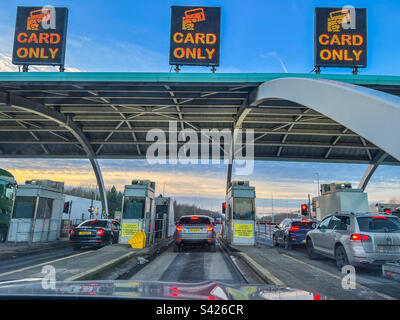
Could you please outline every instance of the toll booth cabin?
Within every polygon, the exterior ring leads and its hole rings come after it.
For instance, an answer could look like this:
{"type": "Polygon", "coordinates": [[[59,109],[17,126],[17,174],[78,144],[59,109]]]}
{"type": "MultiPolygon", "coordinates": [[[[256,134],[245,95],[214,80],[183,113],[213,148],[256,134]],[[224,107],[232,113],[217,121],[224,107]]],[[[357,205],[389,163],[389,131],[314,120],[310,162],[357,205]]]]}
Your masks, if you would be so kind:
{"type": "Polygon", "coordinates": [[[148,180],[133,180],[131,185],[125,185],[122,207],[122,217],[121,221],[122,229],[121,234],[119,239],[119,243],[127,243],[135,234],[139,230],[143,230],[146,235],[146,242],[150,244],[153,240],[153,236],[155,215],[155,205],[154,201],[155,191],[155,183],[148,180]]]}
{"type": "Polygon", "coordinates": [[[235,245],[255,245],[255,217],[256,213],[255,200],[256,197],[255,192],[255,187],[249,186],[249,181],[232,181],[229,186],[227,194],[227,206],[224,231],[225,237],[228,242],[235,245]]]}
{"type": "Polygon", "coordinates": [[[326,216],[338,212],[359,212],[357,213],[369,212],[368,198],[366,193],[361,189],[353,189],[350,183],[347,182],[343,183],[334,182],[334,183],[321,185],[321,196],[312,199],[312,216],[318,220],[322,220],[326,216]]]}
{"type": "Polygon", "coordinates": [[[8,242],[34,242],[53,241],[59,239],[60,235],[61,224],[64,201],[64,183],[47,180],[37,180],[35,181],[29,180],[25,182],[25,185],[18,186],[9,229],[8,238],[8,242]]]}
{"type": "Polygon", "coordinates": [[[155,226],[155,239],[166,239],[172,237],[174,233],[175,229],[174,212],[173,199],[169,197],[164,197],[160,194],[155,200],[156,215],[155,226]]]}

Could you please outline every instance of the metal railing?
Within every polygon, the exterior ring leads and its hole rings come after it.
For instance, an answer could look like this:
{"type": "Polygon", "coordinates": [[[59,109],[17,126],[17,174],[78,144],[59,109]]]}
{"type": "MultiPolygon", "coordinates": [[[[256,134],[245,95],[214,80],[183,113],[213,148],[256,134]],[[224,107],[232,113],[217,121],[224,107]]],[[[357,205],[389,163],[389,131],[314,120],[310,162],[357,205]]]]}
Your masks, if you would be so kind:
{"type": "Polygon", "coordinates": [[[273,240],[273,236],[274,226],[278,224],[277,223],[263,222],[257,222],[256,225],[256,235],[258,239],[263,240],[273,240]]]}

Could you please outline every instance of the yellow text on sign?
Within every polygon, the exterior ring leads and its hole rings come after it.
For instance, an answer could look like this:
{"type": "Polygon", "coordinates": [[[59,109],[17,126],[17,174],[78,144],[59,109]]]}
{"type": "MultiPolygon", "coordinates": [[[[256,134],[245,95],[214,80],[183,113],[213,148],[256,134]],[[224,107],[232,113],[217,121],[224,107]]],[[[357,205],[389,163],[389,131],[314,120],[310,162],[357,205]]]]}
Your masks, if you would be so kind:
{"type": "Polygon", "coordinates": [[[139,228],[139,223],[123,223],[122,226],[122,237],[131,237],[135,235],[139,228]]]}
{"type": "Polygon", "coordinates": [[[237,237],[253,238],[253,225],[251,224],[235,223],[234,228],[235,228],[234,232],[234,236],[237,237]]]}

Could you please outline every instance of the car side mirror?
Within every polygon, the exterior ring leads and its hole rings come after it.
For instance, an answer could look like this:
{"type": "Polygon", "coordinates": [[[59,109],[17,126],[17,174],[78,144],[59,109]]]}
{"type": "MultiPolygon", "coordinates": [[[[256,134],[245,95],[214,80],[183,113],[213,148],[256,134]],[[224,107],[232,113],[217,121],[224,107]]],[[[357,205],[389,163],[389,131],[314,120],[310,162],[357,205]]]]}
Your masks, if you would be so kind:
{"type": "Polygon", "coordinates": [[[275,229],[279,229],[279,226],[277,225],[274,226],[275,229]]]}
{"type": "Polygon", "coordinates": [[[312,227],[314,230],[317,226],[317,225],[314,221],[314,223],[312,223],[312,227]]]}
{"type": "Polygon", "coordinates": [[[216,223],[215,222],[212,223],[215,227],[216,223]]]}

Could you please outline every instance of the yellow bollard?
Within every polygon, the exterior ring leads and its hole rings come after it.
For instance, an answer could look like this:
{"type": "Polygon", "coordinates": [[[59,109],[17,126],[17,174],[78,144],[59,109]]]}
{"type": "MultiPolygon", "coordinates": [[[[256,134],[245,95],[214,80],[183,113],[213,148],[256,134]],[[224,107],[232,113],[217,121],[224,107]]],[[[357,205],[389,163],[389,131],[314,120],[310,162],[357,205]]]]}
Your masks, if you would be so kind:
{"type": "Polygon", "coordinates": [[[146,243],[146,236],[143,230],[138,230],[135,234],[128,242],[131,246],[132,248],[136,248],[141,249],[145,247],[146,243]]]}

